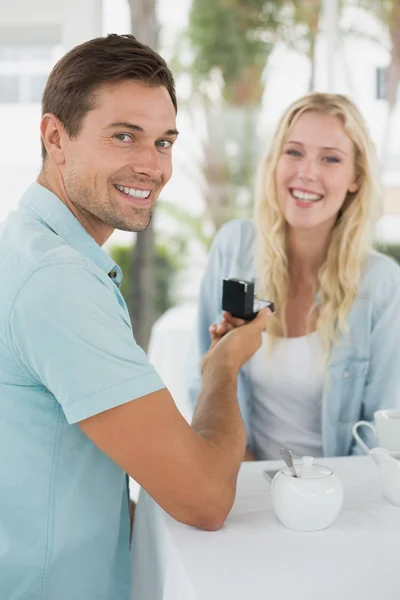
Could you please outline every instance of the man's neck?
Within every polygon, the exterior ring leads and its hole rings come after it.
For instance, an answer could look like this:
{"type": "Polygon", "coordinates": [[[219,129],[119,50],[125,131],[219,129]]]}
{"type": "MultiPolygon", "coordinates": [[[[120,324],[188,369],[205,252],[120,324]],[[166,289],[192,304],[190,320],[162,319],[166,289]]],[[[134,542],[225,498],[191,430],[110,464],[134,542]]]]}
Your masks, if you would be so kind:
{"type": "Polygon", "coordinates": [[[37,183],[43,186],[54,194],[64,203],[99,246],[103,246],[113,232],[113,229],[105,225],[105,224],[74,204],[70,199],[66,191],[63,179],[59,172],[54,173],[44,167],[41,170],[37,179],[37,183]]]}

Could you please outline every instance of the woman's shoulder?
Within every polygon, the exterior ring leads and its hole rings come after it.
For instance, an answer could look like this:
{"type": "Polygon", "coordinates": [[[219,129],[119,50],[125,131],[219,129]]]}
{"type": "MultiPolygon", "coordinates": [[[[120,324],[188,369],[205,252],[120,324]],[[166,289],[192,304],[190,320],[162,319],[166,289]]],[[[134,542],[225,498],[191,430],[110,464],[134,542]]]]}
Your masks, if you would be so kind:
{"type": "Polygon", "coordinates": [[[385,280],[392,281],[397,283],[400,282],[400,267],[396,260],[390,256],[374,250],[368,253],[366,263],[366,268],[365,275],[369,278],[376,278],[379,280],[385,280]]]}
{"type": "Polygon", "coordinates": [[[230,254],[239,252],[247,254],[253,252],[255,237],[255,227],[252,220],[237,219],[225,223],[218,231],[215,237],[215,242],[223,253],[230,254]]]}
{"type": "Polygon", "coordinates": [[[393,258],[377,251],[372,251],[367,254],[366,266],[362,283],[363,292],[377,299],[381,298],[383,300],[387,298],[392,294],[399,291],[400,287],[400,266],[393,258]]]}

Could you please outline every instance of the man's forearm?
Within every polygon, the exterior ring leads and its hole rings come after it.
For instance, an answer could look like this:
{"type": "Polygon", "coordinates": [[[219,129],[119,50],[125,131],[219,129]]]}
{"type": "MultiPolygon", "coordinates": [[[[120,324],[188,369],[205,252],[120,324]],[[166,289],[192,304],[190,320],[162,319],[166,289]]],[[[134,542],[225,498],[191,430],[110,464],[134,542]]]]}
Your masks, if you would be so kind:
{"type": "Polygon", "coordinates": [[[216,468],[235,477],[245,452],[246,438],[246,433],[237,400],[237,369],[223,365],[208,363],[203,370],[202,379],[202,385],[192,421],[192,428],[205,440],[211,445],[217,462],[216,468]]]}

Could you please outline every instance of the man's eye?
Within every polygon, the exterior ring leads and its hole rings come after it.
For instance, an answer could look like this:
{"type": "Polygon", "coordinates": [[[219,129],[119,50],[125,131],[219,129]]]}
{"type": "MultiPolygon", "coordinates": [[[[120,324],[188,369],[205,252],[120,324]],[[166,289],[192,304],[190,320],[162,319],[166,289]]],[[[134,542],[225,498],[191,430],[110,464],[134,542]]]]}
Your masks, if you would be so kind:
{"type": "Polygon", "coordinates": [[[322,159],[326,162],[331,163],[339,163],[341,162],[339,158],[335,156],[326,156],[322,159]]]}
{"type": "Polygon", "coordinates": [[[115,138],[123,142],[127,142],[132,140],[132,136],[128,134],[122,133],[118,133],[120,134],[115,134],[115,138]]]}
{"type": "Polygon", "coordinates": [[[156,145],[162,148],[167,149],[171,147],[173,145],[171,140],[166,140],[167,139],[163,140],[159,140],[156,145]]]}

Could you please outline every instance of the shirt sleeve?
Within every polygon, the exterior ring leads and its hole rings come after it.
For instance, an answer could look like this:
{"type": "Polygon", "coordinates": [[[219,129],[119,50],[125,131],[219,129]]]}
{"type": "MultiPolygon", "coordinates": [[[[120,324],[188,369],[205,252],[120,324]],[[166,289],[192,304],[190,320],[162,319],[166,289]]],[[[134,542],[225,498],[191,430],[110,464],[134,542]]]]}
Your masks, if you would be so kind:
{"type": "Polygon", "coordinates": [[[118,290],[104,273],[95,271],[85,264],[53,264],[34,271],[22,287],[14,303],[10,316],[10,335],[17,358],[23,368],[33,380],[32,385],[45,386],[61,405],[69,423],[74,423],[165,387],[143,350],[135,342],[126,308],[118,290]]]}
{"type": "MultiPolygon", "coordinates": [[[[369,370],[363,398],[362,411],[359,419],[374,422],[374,411],[393,408],[400,408],[400,343],[400,270],[397,264],[390,264],[391,268],[388,274],[383,270],[386,265],[382,265],[382,271],[386,276],[380,283],[378,275],[374,279],[375,291],[374,313],[370,342],[370,359],[369,370]]],[[[377,444],[372,432],[363,431],[364,440],[371,447],[377,444]]],[[[353,440],[351,454],[365,454],[360,446],[353,440]]]]}

